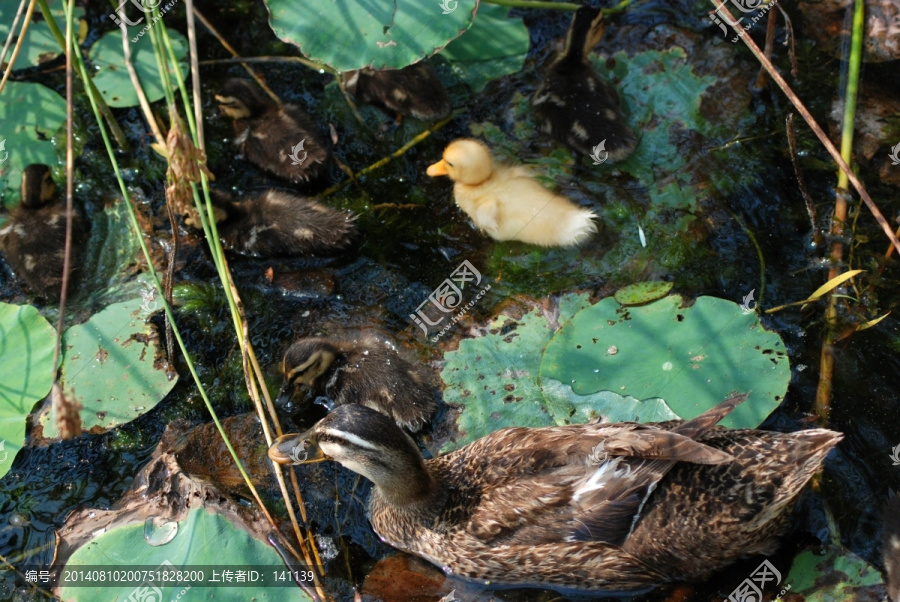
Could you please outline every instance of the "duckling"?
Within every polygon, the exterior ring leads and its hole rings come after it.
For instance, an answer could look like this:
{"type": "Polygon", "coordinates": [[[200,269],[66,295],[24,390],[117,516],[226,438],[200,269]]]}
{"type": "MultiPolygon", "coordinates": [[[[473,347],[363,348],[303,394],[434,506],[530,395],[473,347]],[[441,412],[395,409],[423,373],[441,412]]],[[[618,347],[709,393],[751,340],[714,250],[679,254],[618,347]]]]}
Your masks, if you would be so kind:
{"type": "Polygon", "coordinates": [[[900,496],[895,494],[889,500],[884,510],[882,551],[887,579],[886,583],[888,598],[892,602],[900,602],[900,496]]]}
{"type": "Polygon", "coordinates": [[[325,174],[329,152],[315,124],[305,112],[295,105],[280,105],[270,98],[250,80],[235,78],[227,80],[215,98],[222,114],[234,120],[235,143],[247,161],[279,177],[294,183],[314,181],[325,174]]]}
{"type": "Polygon", "coordinates": [[[302,339],[292,344],[285,354],[283,364],[286,382],[279,394],[277,403],[282,406],[289,402],[298,385],[307,385],[318,395],[326,395],[337,406],[348,404],[360,404],[383,414],[404,428],[416,433],[428,421],[437,408],[427,374],[422,367],[408,362],[399,355],[393,346],[369,337],[356,341],[341,341],[312,338],[302,339]]]}
{"type": "Polygon", "coordinates": [[[565,48],[549,67],[531,102],[533,108],[540,122],[541,131],[564,143],[573,149],[583,154],[613,161],[623,160],[633,152],[638,142],[633,132],[627,125],[621,110],[619,97],[613,87],[594,70],[587,58],[591,50],[602,38],[605,28],[604,19],[600,9],[584,6],[577,9],[567,36],[565,48]]]}
{"type": "Polygon", "coordinates": [[[345,88],[360,102],[376,104],[387,111],[392,111],[401,115],[411,115],[419,119],[432,121],[441,119],[447,116],[451,110],[450,100],[446,90],[431,67],[425,63],[420,62],[398,70],[377,70],[369,68],[345,72],[342,77],[345,88]]]}
{"type": "MultiPolygon", "coordinates": [[[[291,256],[313,254],[325,254],[346,248],[357,233],[354,215],[335,210],[314,200],[279,190],[271,189],[242,201],[236,201],[229,193],[219,190],[211,190],[211,199],[216,211],[217,229],[224,246],[238,253],[256,257],[291,256]]],[[[190,218],[185,222],[189,225],[200,227],[196,220],[190,218]]]]}
{"type": "MultiPolygon", "coordinates": [[[[23,172],[21,186],[21,204],[12,210],[8,224],[0,231],[0,246],[4,251],[11,267],[24,281],[32,293],[52,301],[59,300],[63,271],[66,224],[66,206],[57,196],[57,189],[49,167],[43,164],[30,164],[23,172]]],[[[72,261],[72,276],[77,273],[76,264],[84,239],[83,222],[79,213],[75,212],[73,216],[72,261]]]]}
{"type": "Polygon", "coordinates": [[[572,246],[580,244],[597,231],[594,212],[576,206],[567,198],[549,191],[539,184],[524,166],[495,165],[486,144],[473,139],[457,139],[449,144],[444,151],[442,160],[428,167],[428,176],[448,175],[454,182],[454,196],[457,204],[472,220],[477,227],[498,241],[515,240],[542,246],[572,246]]]}
{"type": "Polygon", "coordinates": [[[274,463],[295,464],[332,459],[374,482],[368,512],[373,528],[387,544],[429,560],[449,574],[496,584],[596,590],[637,590],[667,582],[700,579],[743,556],[771,553],[799,494],[842,434],[816,428],[789,434],[714,426],[747,397],[736,394],[692,420],[657,423],[597,423],[557,427],[501,429],[449,454],[425,461],[412,439],[382,414],[356,404],[338,407],[306,433],[280,436],[267,452],[274,463]]]}

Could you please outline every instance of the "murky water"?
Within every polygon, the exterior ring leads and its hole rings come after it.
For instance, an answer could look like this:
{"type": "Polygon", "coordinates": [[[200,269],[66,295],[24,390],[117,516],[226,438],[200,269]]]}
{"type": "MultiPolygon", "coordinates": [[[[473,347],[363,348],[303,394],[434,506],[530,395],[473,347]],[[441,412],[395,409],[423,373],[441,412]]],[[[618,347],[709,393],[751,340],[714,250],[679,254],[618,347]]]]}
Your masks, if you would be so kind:
{"type": "MultiPolygon", "coordinates": [[[[473,309],[468,325],[493,315],[509,297],[584,290],[603,295],[634,279],[662,278],[675,281],[677,291],[687,296],[713,295],[737,301],[760,284],[757,253],[735,214],[758,239],[766,264],[764,308],[802,299],[826,280],[821,251],[812,248],[809,224],[786,152],[782,120],[790,108],[781,95],[768,90],[752,98],[753,118],[719,140],[678,147],[694,151],[690,163],[709,170],[709,185],[693,244],[670,270],[659,260],[612,273],[600,272],[607,246],[637,234],[633,217],[645,210],[646,197],[631,178],[615,171],[597,172],[580,165],[569,168],[568,192],[577,202],[610,207],[621,202],[629,217],[605,223],[605,230],[582,250],[539,252],[519,244],[496,245],[477,232],[453,205],[449,182],[426,177],[424,171],[451,139],[470,134],[469,123],[490,121],[507,130],[512,124],[516,94],[530,95],[551,44],[565,33],[568,13],[523,11],[533,42],[523,72],[493,83],[473,100],[460,85],[451,89],[455,104],[467,109],[448,126],[386,167],[330,198],[328,203],[358,212],[361,246],[341,257],[274,262],[285,279],[271,284],[263,273],[273,262],[233,258],[232,265],[250,321],[253,343],[275,386],[281,353],[294,337],[376,328],[391,333],[423,361],[440,359],[441,349],[425,341],[408,315],[464,258],[480,268],[495,286],[473,309]],[[743,136],[747,163],[735,164],[717,149],[732,137],[743,136]],[[370,208],[387,203],[417,205],[412,208],[370,208]]],[[[900,441],[900,327],[892,315],[875,327],[842,341],[837,348],[832,426],[847,438],[829,458],[820,489],[803,497],[793,529],[773,561],[787,566],[797,549],[829,539],[824,504],[832,510],[844,546],[879,568],[880,508],[890,489],[900,490],[900,471],[890,465],[889,450],[900,441]]],[[[154,411],[107,434],[22,450],[0,485],[0,554],[14,563],[49,564],[53,557],[54,532],[72,510],[83,507],[107,508],[123,494],[156,445],[167,422],[178,416],[197,424],[209,420],[193,386],[184,378],[154,411]]],[[[333,589],[350,597],[349,583],[360,584],[376,560],[390,552],[367,526],[364,504],[369,485],[346,470],[320,464],[298,469],[311,522],[320,536],[335,543],[336,558],[330,564],[333,589]]],[[[198,304],[178,315],[182,330],[221,416],[249,411],[238,350],[232,345],[224,298],[206,285],[215,275],[203,251],[189,244],[182,256],[187,265],[178,277],[198,304]]],[[[305,105],[320,123],[334,123],[340,140],[335,151],[355,171],[394,151],[424,126],[410,119],[398,128],[376,111],[363,108],[369,131],[360,130],[327,77],[295,65],[267,64],[259,68],[284,101],[305,105]]],[[[784,338],[791,356],[792,380],[785,402],[762,427],[785,432],[807,427],[817,382],[823,322],[821,306],[804,311],[794,308],[763,319],[784,338]]],[[[211,97],[223,79],[243,74],[238,66],[205,66],[203,88],[210,164],[221,185],[251,192],[271,184],[264,175],[233,157],[230,123],[218,116],[211,97]]],[[[599,49],[608,54],[675,24],[711,36],[704,20],[705,5],[640,2],[613,26],[599,49]]],[[[247,54],[279,54],[289,51],[267,28],[264,7],[241,5],[229,9],[200,5],[233,44],[247,54]]],[[[152,212],[163,216],[163,166],[149,149],[138,110],[126,109],[116,113],[136,149],[121,158],[129,168],[129,184],[142,188],[152,212]]],[[[837,88],[840,64],[801,43],[798,91],[822,119],[837,88]]],[[[78,162],[82,180],[78,192],[89,214],[101,208],[115,186],[94,126],[86,126],[87,151],[78,162]]],[[[797,124],[808,184],[822,214],[832,206],[834,173],[804,126],[797,124]]],[[[689,599],[724,598],[759,562],[752,559],[725,570],[695,590],[689,599]]],[[[889,267],[877,292],[881,314],[895,307],[897,296],[896,268],[889,267]]],[[[561,596],[529,590],[505,590],[496,594],[506,600],[558,600],[561,596]]],[[[887,215],[896,215],[896,192],[874,185],[870,191],[887,215]]],[[[25,303],[23,294],[4,271],[0,278],[0,299],[25,303]]],[[[199,35],[202,59],[227,56],[205,30],[199,35]]],[[[886,76],[883,67],[866,68],[882,85],[900,94],[900,78],[886,76]]],[[[524,162],[551,148],[544,141],[521,141],[524,162]]],[[[857,231],[873,240],[882,240],[864,208],[857,231]]],[[[71,316],[83,319],[94,308],[89,298],[77,298],[71,316]]],[[[739,48],[732,69],[757,71],[746,52],[739,48]]],[[[858,252],[871,266],[885,244],[859,247],[858,252]]],[[[110,274],[98,268],[84,287],[104,287],[110,274]]],[[[89,8],[91,44],[105,17],[89,8]]],[[[59,90],[60,73],[50,72],[33,78],[59,90]]],[[[11,580],[0,577],[0,599],[12,598],[11,580]]],[[[663,601],[671,590],[663,589],[634,599],[663,601]]],[[[165,525],[150,529],[154,540],[168,536],[165,525]]],[[[168,23],[181,23],[182,7],[166,17],[168,23]]],[[[864,181],[878,180],[862,166],[864,181]]],[[[344,177],[333,167],[332,180],[344,177]]]]}

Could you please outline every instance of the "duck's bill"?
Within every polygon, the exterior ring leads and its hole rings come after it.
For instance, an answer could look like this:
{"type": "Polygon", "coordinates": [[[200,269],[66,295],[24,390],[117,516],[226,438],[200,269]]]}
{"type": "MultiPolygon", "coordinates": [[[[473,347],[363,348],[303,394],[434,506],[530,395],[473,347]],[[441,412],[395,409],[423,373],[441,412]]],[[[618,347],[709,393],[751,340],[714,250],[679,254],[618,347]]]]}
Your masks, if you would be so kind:
{"type": "Polygon", "coordinates": [[[426,171],[427,175],[434,177],[448,174],[445,161],[442,160],[429,166],[426,171]]]}
{"type": "Polygon", "coordinates": [[[275,400],[276,407],[285,407],[291,402],[293,394],[296,388],[294,384],[290,382],[286,382],[278,394],[275,400]]]}
{"type": "Polygon", "coordinates": [[[284,435],[275,440],[268,450],[268,456],[274,462],[280,464],[304,464],[324,461],[329,459],[317,444],[312,430],[302,434],[290,434],[284,435]]]}

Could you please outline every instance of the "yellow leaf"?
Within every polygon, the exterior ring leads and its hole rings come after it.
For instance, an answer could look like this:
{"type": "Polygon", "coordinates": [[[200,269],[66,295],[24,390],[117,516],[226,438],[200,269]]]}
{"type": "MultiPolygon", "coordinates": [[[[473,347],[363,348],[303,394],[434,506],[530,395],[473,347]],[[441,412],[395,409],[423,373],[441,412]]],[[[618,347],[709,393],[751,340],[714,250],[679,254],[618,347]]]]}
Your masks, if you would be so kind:
{"type": "Polygon", "coordinates": [[[875,325],[881,321],[888,316],[892,312],[888,312],[882,316],[869,321],[864,323],[857,327],[857,331],[865,330],[875,325]]]}
{"type": "Polygon", "coordinates": [[[850,270],[830,280],[821,286],[808,297],[805,304],[800,309],[804,309],[807,304],[817,300],[826,293],[832,290],[844,282],[864,271],[865,270],[850,270]]]}

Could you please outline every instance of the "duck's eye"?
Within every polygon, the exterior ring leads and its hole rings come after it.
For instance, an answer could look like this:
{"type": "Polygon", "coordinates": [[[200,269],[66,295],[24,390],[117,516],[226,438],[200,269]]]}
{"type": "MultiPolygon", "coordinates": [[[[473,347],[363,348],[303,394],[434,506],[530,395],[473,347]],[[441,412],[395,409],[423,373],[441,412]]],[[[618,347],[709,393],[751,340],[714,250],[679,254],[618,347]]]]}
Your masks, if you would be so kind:
{"type": "Polygon", "coordinates": [[[453,163],[450,162],[445,160],[445,164],[446,162],[447,166],[452,167],[454,166],[453,163]]]}

